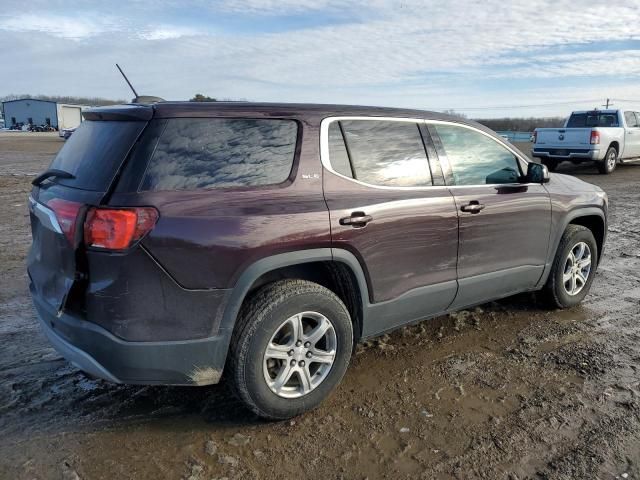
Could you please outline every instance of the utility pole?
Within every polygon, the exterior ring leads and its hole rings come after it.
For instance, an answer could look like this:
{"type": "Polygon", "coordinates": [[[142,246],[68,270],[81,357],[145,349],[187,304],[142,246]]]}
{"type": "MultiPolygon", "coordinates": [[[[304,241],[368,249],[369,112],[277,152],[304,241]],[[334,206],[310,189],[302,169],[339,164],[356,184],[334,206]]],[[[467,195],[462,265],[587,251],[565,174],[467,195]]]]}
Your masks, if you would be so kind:
{"type": "Polygon", "coordinates": [[[606,109],[609,109],[610,104],[612,107],[613,103],[612,104],[611,99],[607,98],[606,101],[606,105],[601,105],[604,106],[605,106],[606,109]]]}

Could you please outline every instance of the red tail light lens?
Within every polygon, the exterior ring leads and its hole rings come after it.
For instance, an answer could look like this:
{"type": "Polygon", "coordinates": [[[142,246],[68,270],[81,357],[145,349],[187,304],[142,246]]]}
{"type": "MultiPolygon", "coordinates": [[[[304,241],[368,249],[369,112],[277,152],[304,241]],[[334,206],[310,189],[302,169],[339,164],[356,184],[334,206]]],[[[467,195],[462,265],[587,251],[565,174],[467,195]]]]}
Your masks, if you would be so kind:
{"type": "Polygon", "coordinates": [[[54,198],[45,203],[54,212],[59,225],[64,234],[70,243],[73,245],[75,236],[78,212],[82,206],[82,204],[58,198],[54,198]]]}
{"type": "Polygon", "coordinates": [[[590,144],[599,144],[600,142],[600,133],[597,131],[591,131],[590,144]]]}
{"type": "Polygon", "coordinates": [[[140,239],[154,227],[158,218],[158,212],[154,208],[146,207],[138,207],[136,208],[117,209],[99,208],[92,208],[88,211],[84,227],[84,239],[87,246],[95,247],[113,250],[123,250],[128,248],[136,241],[140,239]]]}

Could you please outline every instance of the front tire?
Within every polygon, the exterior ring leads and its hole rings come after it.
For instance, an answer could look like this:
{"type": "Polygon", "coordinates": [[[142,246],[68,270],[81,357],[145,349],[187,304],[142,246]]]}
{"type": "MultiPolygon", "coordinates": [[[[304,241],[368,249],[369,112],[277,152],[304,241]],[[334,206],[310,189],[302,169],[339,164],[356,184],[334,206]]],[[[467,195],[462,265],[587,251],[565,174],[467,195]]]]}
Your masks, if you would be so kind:
{"type": "Polygon", "coordinates": [[[545,287],[548,299],[553,306],[563,309],[572,307],[580,303],[588,293],[592,284],[598,260],[597,244],[591,231],[586,227],[579,225],[569,225],[565,231],[559,244],[551,271],[545,287]]]}
{"type": "Polygon", "coordinates": [[[608,174],[612,173],[615,169],[617,165],[617,151],[614,147],[610,147],[607,151],[605,157],[602,161],[598,162],[598,169],[601,174],[608,174]]]}
{"type": "Polygon", "coordinates": [[[242,402],[252,411],[264,419],[279,420],[293,417],[315,408],[324,400],[341,380],[347,369],[353,346],[353,328],[349,313],[343,302],[330,290],[312,282],[301,280],[282,280],[263,287],[253,295],[242,309],[230,348],[228,371],[233,389],[242,402]]]}

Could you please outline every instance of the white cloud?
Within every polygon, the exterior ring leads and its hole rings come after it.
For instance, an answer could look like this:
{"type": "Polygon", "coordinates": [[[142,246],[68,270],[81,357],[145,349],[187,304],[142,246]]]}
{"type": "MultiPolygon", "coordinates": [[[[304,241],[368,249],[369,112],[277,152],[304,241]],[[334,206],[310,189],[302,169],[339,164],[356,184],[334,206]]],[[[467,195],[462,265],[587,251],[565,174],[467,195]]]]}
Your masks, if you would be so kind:
{"type": "MultiPolygon", "coordinates": [[[[196,1],[192,10],[214,22],[205,30],[173,21],[167,12],[161,22],[142,24],[123,8],[119,18],[81,11],[69,16],[42,12],[0,16],[0,42],[13,48],[0,50],[0,62],[15,66],[15,79],[4,77],[4,93],[28,90],[32,92],[123,96],[120,80],[112,65],[117,61],[123,64],[141,92],[175,98],[187,98],[197,91],[219,97],[263,100],[344,102],[423,107],[498,104],[529,104],[538,98],[543,102],[576,78],[598,77],[595,97],[604,96],[617,89],[627,89],[620,79],[637,80],[640,75],[640,49],[628,45],[621,50],[621,42],[640,41],[640,0],[581,1],[579,7],[574,0],[547,0],[511,2],[492,0],[453,0],[449,2],[385,1],[299,0],[225,0],[211,4],[196,1]],[[341,23],[293,29],[277,23],[277,15],[289,14],[314,16],[318,12],[343,12],[341,23]],[[215,7],[255,23],[257,32],[226,30],[215,22],[215,7]],[[526,80],[541,82],[537,91],[516,87],[526,80]],[[15,32],[31,32],[28,41],[16,40],[15,32]],[[264,22],[274,22],[267,33],[260,33],[264,22]],[[494,80],[504,91],[486,87],[494,80]],[[579,45],[583,52],[568,53],[579,45]],[[76,72],[69,81],[69,70],[76,72]]],[[[185,6],[172,0],[162,0],[153,4],[157,12],[185,6]]],[[[564,99],[581,98],[582,83],[566,90],[564,99]]],[[[137,12],[144,6],[142,1],[135,1],[137,12]]]]}
{"type": "Polygon", "coordinates": [[[148,40],[164,40],[182,38],[180,37],[189,36],[202,35],[203,33],[196,29],[164,25],[141,30],[138,34],[139,37],[148,40]]]}
{"type": "Polygon", "coordinates": [[[60,15],[23,13],[19,13],[13,16],[5,15],[3,20],[0,16],[0,30],[4,30],[16,32],[39,32],[49,34],[56,37],[71,39],[82,39],[112,31],[120,30],[122,27],[116,18],[107,16],[95,17],[83,15],[76,17],[60,15]]]}

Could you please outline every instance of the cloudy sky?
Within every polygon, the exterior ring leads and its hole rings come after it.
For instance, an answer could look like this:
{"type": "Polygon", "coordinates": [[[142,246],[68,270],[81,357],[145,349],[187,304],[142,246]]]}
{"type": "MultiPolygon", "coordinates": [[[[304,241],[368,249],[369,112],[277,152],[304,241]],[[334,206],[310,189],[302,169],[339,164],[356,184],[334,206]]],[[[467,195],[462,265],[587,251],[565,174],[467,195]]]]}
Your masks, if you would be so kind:
{"type": "Polygon", "coordinates": [[[640,109],[640,0],[530,0],[515,2],[484,0],[419,1],[413,0],[247,0],[189,1],[171,0],[113,0],[98,2],[63,0],[31,0],[25,3],[1,0],[0,17],[0,96],[12,93],[57,94],[130,99],[131,95],[113,65],[119,62],[140,93],[185,100],[197,92],[219,98],[276,101],[369,104],[439,110],[452,108],[474,117],[564,114],[574,108],[592,108],[610,97],[640,109]]]}

